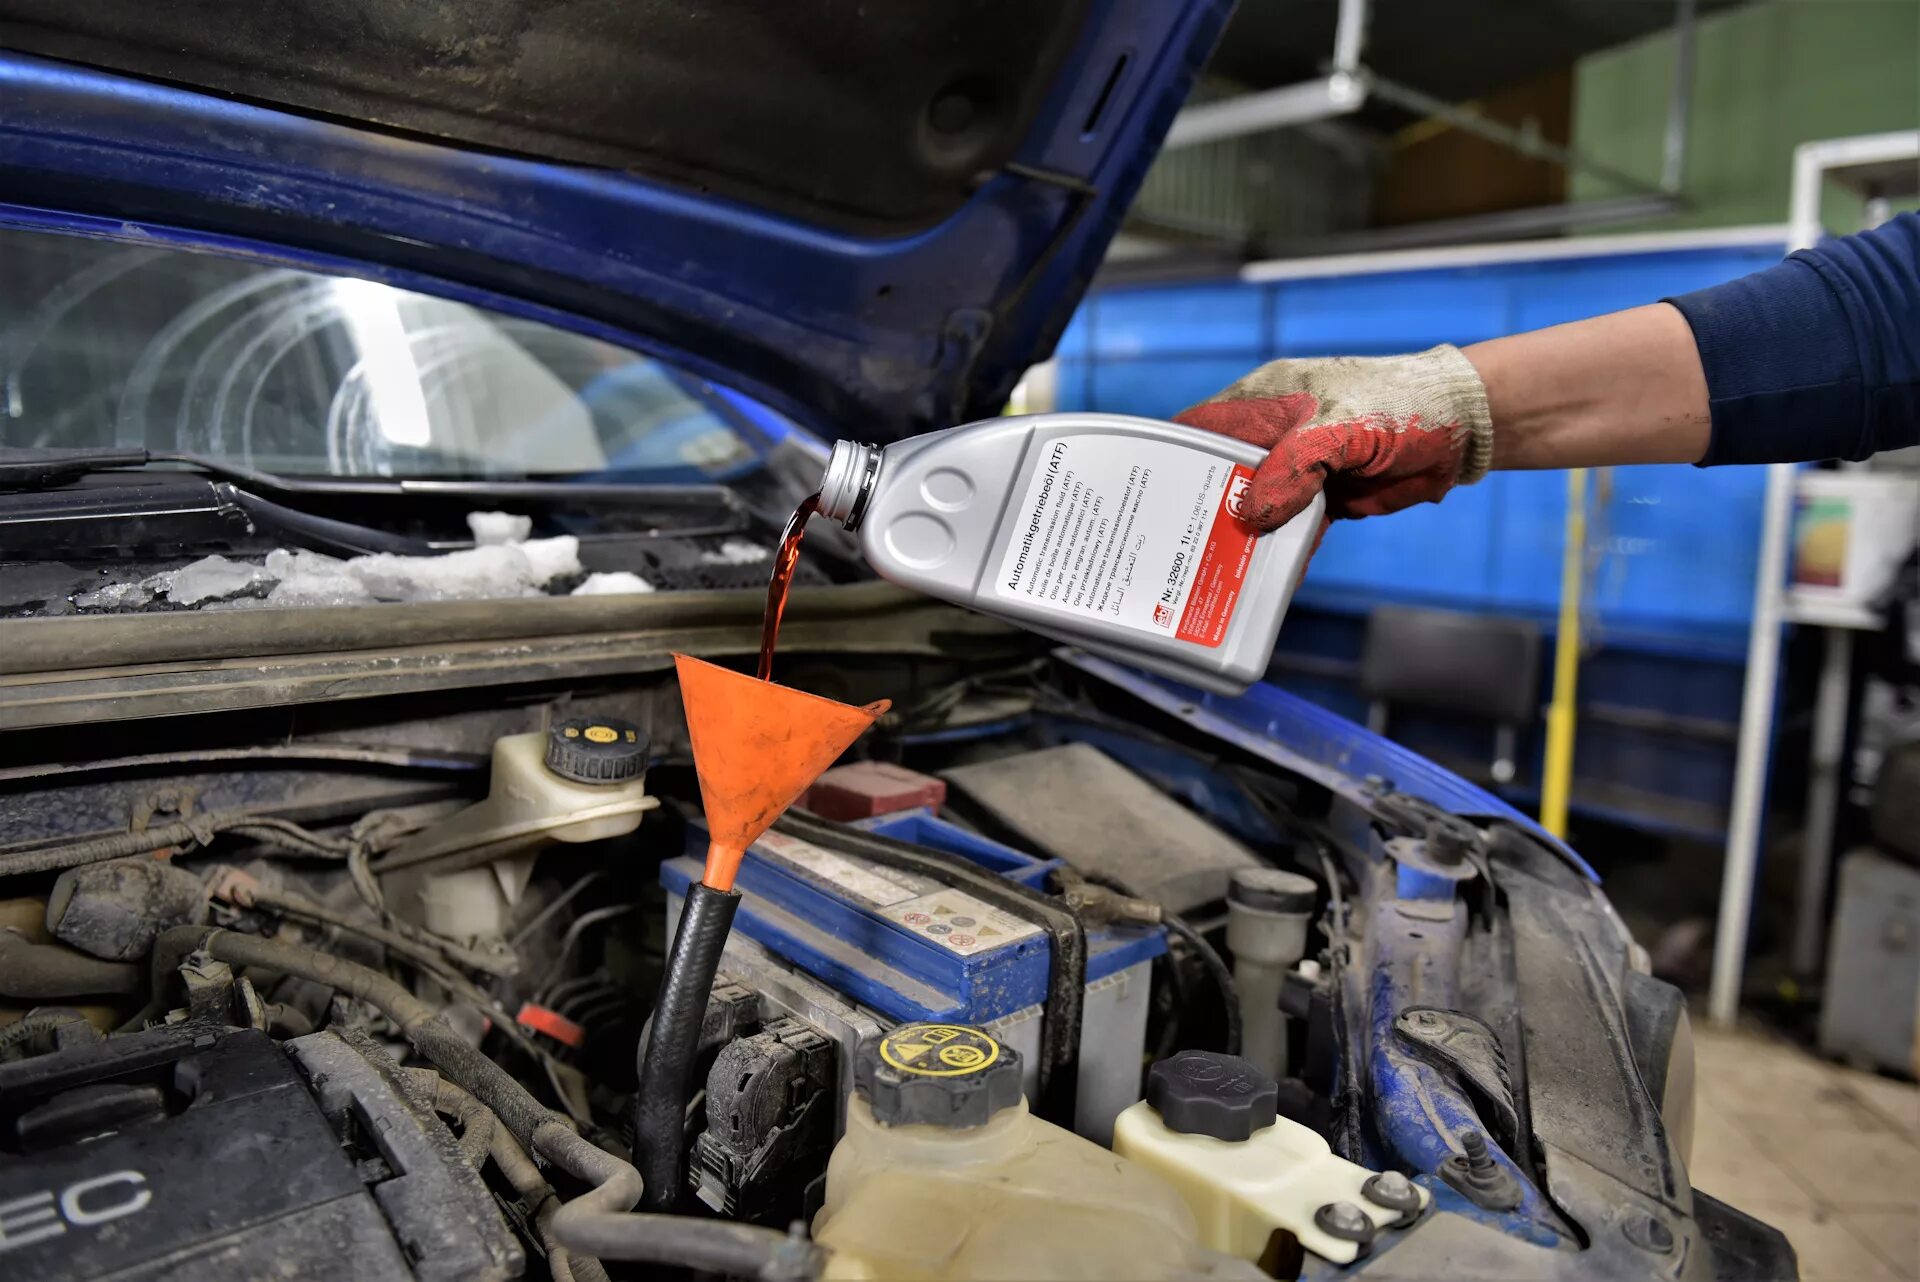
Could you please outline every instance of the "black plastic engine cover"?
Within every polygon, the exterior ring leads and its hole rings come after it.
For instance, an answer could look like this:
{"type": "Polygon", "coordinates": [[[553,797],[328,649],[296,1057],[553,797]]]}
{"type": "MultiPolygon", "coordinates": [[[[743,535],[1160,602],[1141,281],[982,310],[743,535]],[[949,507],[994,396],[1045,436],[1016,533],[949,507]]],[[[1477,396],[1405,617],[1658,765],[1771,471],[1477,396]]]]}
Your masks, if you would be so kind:
{"type": "Polygon", "coordinates": [[[288,1055],[263,1032],[210,1029],[202,1025],[159,1029],[0,1066],[0,1276],[51,1282],[62,1279],[338,1278],[346,1266],[357,1280],[410,1280],[417,1277],[368,1184],[383,1175],[355,1164],[288,1055]]]}

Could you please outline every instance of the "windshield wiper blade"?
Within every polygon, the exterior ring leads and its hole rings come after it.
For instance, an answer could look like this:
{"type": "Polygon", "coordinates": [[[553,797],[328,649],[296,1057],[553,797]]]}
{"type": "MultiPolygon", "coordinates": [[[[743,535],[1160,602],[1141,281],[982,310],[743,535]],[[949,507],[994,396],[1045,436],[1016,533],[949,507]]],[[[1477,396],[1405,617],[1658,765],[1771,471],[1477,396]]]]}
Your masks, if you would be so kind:
{"type": "Polygon", "coordinates": [[[367,553],[390,553],[405,556],[420,556],[448,550],[423,540],[304,512],[263,498],[222,480],[211,485],[217,498],[241,510],[256,529],[303,548],[348,558],[367,553]]]}
{"type": "Polygon", "coordinates": [[[139,448],[46,448],[0,447],[0,492],[48,489],[104,471],[142,468],[155,463],[183,465],[254,491],[281,495],[404,496],[509,500],[532,503],[603,502],[640,507],[719,508],[731,515],[745,514],[743,502],[729,487],[715,484],[646,484],[561,476],[523,479],[332,477],[317,478],[281,476],[190,453],[151,451],[139,448]]]}
{"type": "Polygon", "coordinates": [[[238,543],[268,539],[290,546],[346,557],[383,552],[417,557],[469,546],[464,541],[444,544],[300,510],[262,497],[232,483],[183,472],[177,481],[164,486],[62,487],[0,492],[0,559],[48,559],[135,548],[214,548],[225,552],[238,543]]]}
{"type": "Polygon", "coordinates": [[[0,490],[29,490],[49,488],[100,470],[143,466],[154,458],[146,449],[126,448],[55,448],[0,447],[0,490]]]}

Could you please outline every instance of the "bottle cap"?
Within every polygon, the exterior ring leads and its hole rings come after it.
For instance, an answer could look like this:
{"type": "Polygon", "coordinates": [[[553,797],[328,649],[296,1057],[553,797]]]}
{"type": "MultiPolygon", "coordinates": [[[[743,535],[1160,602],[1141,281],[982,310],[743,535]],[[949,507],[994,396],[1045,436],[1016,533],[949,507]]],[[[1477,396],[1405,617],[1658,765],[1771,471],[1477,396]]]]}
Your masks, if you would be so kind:
{"type": "Polygon", "coordinates": [[[640,777],[645,772],[649,741],[647,733],[629,721],[602,717],[576,717],[557,723],[550,729],[544,762],[552,772],[569,781],[592,784],[612,784],[640,777]]]}
{"type": "Polygon", "coordinates": [[[1183,1134],[1196,1134],[1229,1141],[1244,1141],[1257,1131],[1273,1125],[1277,1116],[1277,1083],[1246,1059],[1217,1052],[1186,1051],[1154,1064],[1149,1073],[1146,1098],[1170,1130],[1183,1134]]]}
{"type": "Polygon", "coordinates": [[[1020,1055],[976,1028],[953,1024],[913,1023],[902,1025],[862,1047],[855,1068],[855,1087],[867,1100],[877,1121],[885,1125],[932,1125],[957,1130],[980,1126],[1022,1099],[1020,1055]]]}
{"type": "Polygon", "coordinates": [[[821,484],[819,513],[850,530],[856,527],[865,508],[880,465],[881,451],[875,446],[844,440],[835,443],[821,484]]]}

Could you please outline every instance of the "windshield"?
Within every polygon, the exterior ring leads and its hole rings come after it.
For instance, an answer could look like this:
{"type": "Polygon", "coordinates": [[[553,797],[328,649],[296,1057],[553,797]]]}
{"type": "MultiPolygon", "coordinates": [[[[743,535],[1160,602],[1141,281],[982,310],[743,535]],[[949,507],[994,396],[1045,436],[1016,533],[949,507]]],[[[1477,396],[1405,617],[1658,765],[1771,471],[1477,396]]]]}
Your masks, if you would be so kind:
{"type": "Polygon", "coordinates": [[[755,460],[749,408],[651,358],[557,328],[377,283],[197,253],[0,229],[0,358],[6,446],[127,447],[201,454],[263,471],[308,475],[499,478],[537,474],[619,474],[630,479],[676,481],[727,479],[755,460]]]}

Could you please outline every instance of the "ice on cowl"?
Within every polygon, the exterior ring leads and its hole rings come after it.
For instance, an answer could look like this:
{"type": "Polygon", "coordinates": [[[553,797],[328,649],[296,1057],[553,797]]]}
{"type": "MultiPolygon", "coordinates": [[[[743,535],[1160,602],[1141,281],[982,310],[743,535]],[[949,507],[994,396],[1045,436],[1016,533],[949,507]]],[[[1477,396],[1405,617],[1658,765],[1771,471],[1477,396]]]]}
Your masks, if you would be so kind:
{"type": "MultiPolygon", "coordinates": [[[[82,609],[110,610],[142,607],[158,599],[195,608],[301,607],[457,600],[479,600],[543,595],[551,583],[580,575],[579,540],[570,535],[532,540],[530,518],[503,513],[471,513],[468,522],[477,546],[437,555],[414,556],[380,553],[342,558],[302,549],[274,549],[258,564],[215,555],[136,581],[108,584],[71,598],[82,609]]],[[[623,573],[590,576],[580,587],[587,594],[652,590],[639,576],[623,573]]]]}
{"type": "Polygon", "coordinates": [[[596,572],[588,575],[580,585],[573,589],[570,595],[581,596],[651,593],[655,590],[653,586],[636,574],[626,571],[596,572]]]}

